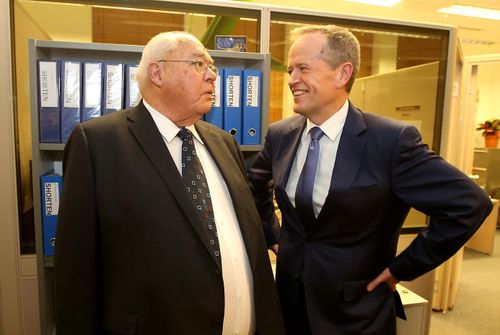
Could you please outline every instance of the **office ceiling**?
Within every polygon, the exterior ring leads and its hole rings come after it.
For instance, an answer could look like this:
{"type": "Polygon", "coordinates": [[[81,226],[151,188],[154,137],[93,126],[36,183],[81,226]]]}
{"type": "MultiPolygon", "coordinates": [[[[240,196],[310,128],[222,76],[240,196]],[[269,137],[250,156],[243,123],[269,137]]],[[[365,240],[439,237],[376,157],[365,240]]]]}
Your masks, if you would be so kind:
{"type": "Polygon", "coordinates": [[[456,4],[494,9],[500,10],[500,0],[403,0],[394,6],[389,8],[350,2],[343,0],[334,0],[330,1],[324,0],[309,1],[299,0],[251,0],[252,2],[273,5],[336,13],[381,18],[387,18],[408,21],[434,23],[457,26],[459,38],[463,40],[461,44],[464,56],[469,56],[487,54],[500,54],[500,21],[437,13],[436,10],[456,4]]]}
{"type": "Polygon", "coordinates": [[[462,49],[465,56],[481,54],[500,54],[500,21],[489,19],[482,19],[448,14],[438,13],[435,10],[456,4],[481,7],[500,10],[500,1],[482,0],[416,0],[403,0],[399,5],[400,9],[396,8],[396,12],[401,11],[403,15],[416,16],[423,21],[429,21],[439,23],[454,25],[458,27],[458,35],[462,42],[462,49]]]}
{"type": "MultiPolygon", "coordinates": [[[[489,19],[483,19],[447,14],[437,13],[436,10],[456,4],[494,9],[500,10],[500,1],[482,0],[403,0],[393,7],[389,8],[346,2],[348,1],[332,1],[330,10],[360,15],[368,16],[385,17],[409,21],[415,21],[435,23],[458,26],[458,36],[462,41],[461,45],[464,56],[469,56],[483,54],[500,54],[500,21],[489,19]]],[[[310,1],[308,7],[314,6],[310,1]]]]}

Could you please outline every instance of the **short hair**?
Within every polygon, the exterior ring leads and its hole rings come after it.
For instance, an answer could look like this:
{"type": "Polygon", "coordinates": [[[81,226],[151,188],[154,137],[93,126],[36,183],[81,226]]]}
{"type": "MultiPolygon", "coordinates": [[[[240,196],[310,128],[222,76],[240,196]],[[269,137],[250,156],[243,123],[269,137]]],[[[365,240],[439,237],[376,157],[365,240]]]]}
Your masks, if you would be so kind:
{"type": "Polygon", "coordinates": [[[360,47],[358,39],[349,31],[345,28],[334,25],[308,25],[293,29],[290,34],[292,41],[307,34],[318,33],[323,34],[327,40],[326,44],[321,53],[322,58],[334,69],[342,63],[347,61],[353,63],[353,72],[351,77],[346,86],[346,91],[350,92],[356,77],[359,71],[360,63],[360,47]]]}
{"type": "Polygon", "coordinates": [[[191,34],[183,31],[172,31],[160,33],[149,40],[143,50],[140,62],[136,71],[136,78],[139,89],[144,97],[144,91],[148,82],[148,65],[161,59],[164,59],[166,55],[175,51],[180,44],[184,42],[187,42],[205,49],[201,42],[191,34]]]}

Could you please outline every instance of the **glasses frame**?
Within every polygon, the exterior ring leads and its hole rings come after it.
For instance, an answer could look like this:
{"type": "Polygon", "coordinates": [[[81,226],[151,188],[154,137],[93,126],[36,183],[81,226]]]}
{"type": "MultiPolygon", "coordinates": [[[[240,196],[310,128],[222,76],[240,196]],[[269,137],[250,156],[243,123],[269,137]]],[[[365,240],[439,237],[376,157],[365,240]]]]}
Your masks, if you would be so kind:
{"type": "Polygon", "coordinates": [[[199,73],[203,75],[207,74],[208,70],[212,71],[215,75],[218,75],[218,70],[216,66],[205,61],[199,60],[174,60],[160,59],[162,60],[157,60],[156,63],[165,63],[169,62],[186,63],[190,64],[195,66],[195,70],[199,73]]]}

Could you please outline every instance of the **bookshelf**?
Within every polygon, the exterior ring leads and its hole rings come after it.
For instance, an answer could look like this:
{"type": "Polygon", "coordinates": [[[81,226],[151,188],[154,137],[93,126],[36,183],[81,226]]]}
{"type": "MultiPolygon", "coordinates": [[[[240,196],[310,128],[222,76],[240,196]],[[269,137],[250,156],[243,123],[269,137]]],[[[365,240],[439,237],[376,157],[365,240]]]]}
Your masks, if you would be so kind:
{"type": "MultiPolygon", "coordinates": [[[[69,60],[138,63],[142,52],[143,46],[97,43],[83,43],[34,40],[29,40],[30,84],[30,103],[32,138],[32,177],[37,260],[41,335],[51,335],[55,333],[54,315],[53,284],[53,278],[54,264],[52,256],[45,256],[43,250],[43,231],[41,205],[40,176],[52,170],[62,174],[62,164],[64,144],[40,143],[39,138],[39,125],[37,71],[37,61],[65,59],[69,60]]],[[[262,96],[261,104],[262,108],[261,121],[261,144],[267,129],[267,122],[269,114],[270,69],[271,59],[270,54],[232,52],[226,51],[210,51],[209,52],[218,67],[232,67],[248,69],[257,69],[262,71],[262,96]]],[[[261,145],[242,145],[241,147],[248,164],[260,149],[261,145]]]]}

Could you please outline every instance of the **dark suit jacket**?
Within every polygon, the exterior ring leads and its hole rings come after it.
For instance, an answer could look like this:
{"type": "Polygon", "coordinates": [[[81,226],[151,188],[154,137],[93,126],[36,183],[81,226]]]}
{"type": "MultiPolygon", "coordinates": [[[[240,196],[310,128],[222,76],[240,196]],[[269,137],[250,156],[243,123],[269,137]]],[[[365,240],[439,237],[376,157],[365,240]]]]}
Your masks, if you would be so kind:
{"type": "Polygon", "coordinates": [[[393,295],[387,285],[381,285],[370,293],[366,293],[366,285],[388,266],[394,276],[401,280],[412,280],[437,266],[456,252],[478,228],[491,209],[491,203],[486,194],[462,173],[439,157],[422,144],[420,135],[415,128],[393,120],[360,111],[350,104],[346,122],[341,136],[329,193],[312,229],[306,231],[288,198],[285,189],[306,119],[301,116],[294,116],[271,125],[266,138],[265,146],[249,172],[250,181],[264,225],[269,245],[280,242],[277,267],[277,282],[288,333],[294,335],[296,307],[299,302],[299,282],[304,284],[305,299],[313,334],[395,334],[395,303],[393,295]],[[430,216],[429,228],[422,231],[407,250],[395,257],[399,233],[410,206],[430,216]],[[273,190],[283,218],[281,233],[274,217],[272,199],[273,190]]]}
{"type": "MultiPolygon", "coordinates": [[[[150,114],[141,103],[138,107],[114,113],[79,125],[75,128],[65,149],[63,194],[60,207],[55,254],[55,284],[56,326],[58,335],[135,334],[221,334],[224,311],[224,290],[221,269],[209,251],[208,238],[190,200],[186,194],[182,179],[150,114]]],[[[195,126],[225,180],[231,196],[245,245],[253,275],[256,318],[258,334],[284,334],[278,298],[260,222],[247,182],[241,153],[232,136],[201,120],[195,126]]]]}

